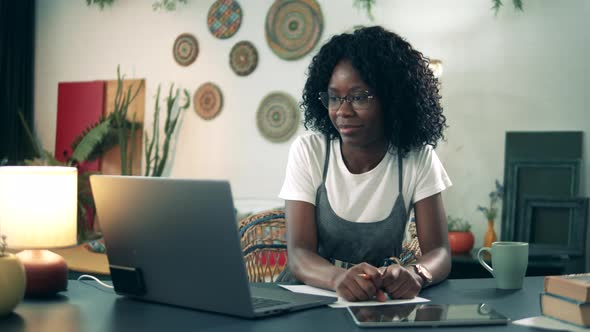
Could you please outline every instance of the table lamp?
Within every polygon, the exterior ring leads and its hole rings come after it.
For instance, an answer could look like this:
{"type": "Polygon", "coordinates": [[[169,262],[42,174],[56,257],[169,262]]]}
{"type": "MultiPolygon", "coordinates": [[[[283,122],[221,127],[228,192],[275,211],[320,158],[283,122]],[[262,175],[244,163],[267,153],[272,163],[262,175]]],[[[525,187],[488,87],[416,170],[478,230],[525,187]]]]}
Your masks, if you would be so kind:
{"type": "Polygon", "coordinates": [[[32,297],[52,296],[67,289],[68,269],[65,260],[60,256],[45,249],[70,247],[77,244],[77,169],[73,167],[47,166],[2,166],[0,170],[0,233],[6,236],[6,241],[10,249],[26,249],[16,254],[24,265],[26,273],[26,287],[25,296],[32,297]]]}

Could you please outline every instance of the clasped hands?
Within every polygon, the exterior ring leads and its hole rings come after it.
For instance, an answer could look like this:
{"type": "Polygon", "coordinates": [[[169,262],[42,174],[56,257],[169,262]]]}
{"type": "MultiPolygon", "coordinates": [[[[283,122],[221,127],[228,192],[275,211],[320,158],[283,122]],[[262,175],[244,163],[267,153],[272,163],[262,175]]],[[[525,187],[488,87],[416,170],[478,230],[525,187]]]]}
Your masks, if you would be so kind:
{"type": "Polygon", "coordinates": [[[339,296],[348,301],[356,301],[375,300],[383,302],[387,300],[386,294],[392,299],[410,299],[416,296],[420,291],[423,283],[422,279],[415,271],[413,267],[396,264],[378,268],[367,263],[361,263],[354,266],[340,274],[335,281],[335,290],[339,296]]]}

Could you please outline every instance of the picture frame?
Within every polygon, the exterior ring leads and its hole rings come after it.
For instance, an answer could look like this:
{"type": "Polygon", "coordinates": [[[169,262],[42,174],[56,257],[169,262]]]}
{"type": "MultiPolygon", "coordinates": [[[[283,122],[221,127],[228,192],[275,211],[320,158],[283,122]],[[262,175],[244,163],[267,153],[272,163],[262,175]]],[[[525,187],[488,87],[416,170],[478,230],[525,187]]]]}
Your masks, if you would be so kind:
{"type": "Polygon", "coordinates": [[[585,255],[587,223],[588,219],[588,209],[589,199],[585,197],[554,197],[524,196],[523,214],[524,218],[516,234],[516,240],[529,243],[529,255],[534,256],[542,256],[581,257],[585,255]]]}
{"type": "Polygon", "coordinates": [[[568,159],[566,160],[549,160],[545,161],[533,160],[512,160],[508,163],[507,174],[505,181],[505,194],[503,210],[502,239],[509,240],[516,240],[519,231],[523,226],[520,224],[525,220],[524,197],[530,195],[553,197],[576,197],[579,189],[579,184],[581,163],[581,159],[568,159]],[[554,179],[553,184],[559,184],[560,187],[546,185],[546,178],[554,179]]]}

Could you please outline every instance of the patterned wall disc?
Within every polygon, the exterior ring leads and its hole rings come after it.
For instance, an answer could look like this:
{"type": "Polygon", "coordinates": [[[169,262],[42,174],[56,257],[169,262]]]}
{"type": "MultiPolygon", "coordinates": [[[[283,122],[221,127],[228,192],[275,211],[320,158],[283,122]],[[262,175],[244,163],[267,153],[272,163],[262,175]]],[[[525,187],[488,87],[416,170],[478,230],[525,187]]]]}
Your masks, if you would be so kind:
{"type": "Polygon", "coordinates": [[[212,119],[218,115],[221,110],[223,103],[223,99],[222,94],[220,90],[214,83],[208,82],[201,85],[195,93],[193,98],[194,108],[197,114],[201,117],[206,120],[212,119]]]}
{"type": "Polygon", "coordinates": [[[258,129],[264,137],[273,142],[282,142],[287,140],[296,132],[299,125],[299,120],[300,116],[296,101],[290,95],[279,92],[273,92],[265,97],[259,105],[257,113],[257,121],[258,129]]]}
{"type": "Polygon", "coordinates": [[[224,39],[231,37],[239,30],[242,18],[242,10],[238,2],[234,0],[216,0],[209,9],[207,24],[212,34],[217,38],[224,39]]]}
{"type": "Polygon", "coordinates": [[[319,4],[314,0],[276,0],[267,13],[265,29],[266,33],[266,40],[273,52],[283,59],[288,60],[295,60],[301,58],[312,50],[317,43],[321,35],[323,28],[323,17],[319,4]]]}
{"type": "Polygon", "coordinates": [[[198,56],[199,50],[197,39],[191,34],[183,33],[177,37],[174,43],[173,50],[173,55],[175,60],[178,64],[183,66],[187,66],[193,63],[198,56]]]}
{"type": "Polygon", "coordinates": [[[258,53],[255,47],[251,42],[247,41],[241,41],[232,47],[230,54],[230,65],[232,69],[237,75],[242,76],[246,76],[253,72],[257,66],[258,62],[258,53]]]}

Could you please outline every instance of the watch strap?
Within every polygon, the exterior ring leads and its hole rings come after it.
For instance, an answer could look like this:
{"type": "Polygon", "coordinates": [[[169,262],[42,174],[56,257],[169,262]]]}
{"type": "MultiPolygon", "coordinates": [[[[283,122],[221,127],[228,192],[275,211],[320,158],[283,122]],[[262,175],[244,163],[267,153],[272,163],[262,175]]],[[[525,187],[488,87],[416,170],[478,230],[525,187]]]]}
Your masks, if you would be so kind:
{"type": "Polygon", "coordinates": [[[432,283],[432,275],[423,265],[419,264],[413,264],[414,269],[417,274],[422,278],[423,282],[423,287],[424,287],[432,283]]]}

